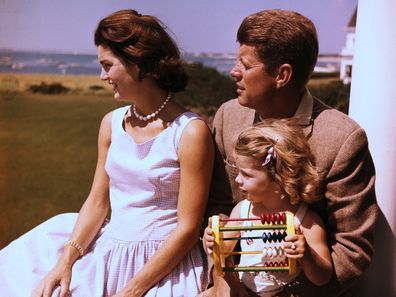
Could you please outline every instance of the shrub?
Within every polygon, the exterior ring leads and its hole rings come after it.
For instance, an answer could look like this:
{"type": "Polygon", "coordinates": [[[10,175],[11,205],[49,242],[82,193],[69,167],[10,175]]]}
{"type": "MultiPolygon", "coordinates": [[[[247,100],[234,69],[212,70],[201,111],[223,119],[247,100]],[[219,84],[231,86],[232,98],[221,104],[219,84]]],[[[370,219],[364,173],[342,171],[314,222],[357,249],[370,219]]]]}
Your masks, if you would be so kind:
{"type": "Polygon", "coordinates": [[[338,72],[313,72],[311,76],[311,79],[329,78],[338,78],[340,77],[340,73],[338,72]]]}
{"type": "Polygon", "coordinates": [[[219,72],[215,69],[207,67],[200,63],[193,63],[185,65],[190,78],[185,91],[177,94],[177,100],[183,105],[193,107],[204,108],[208,114],[213,114],[216,109],[223,103],[228,100],[236,97],[236,86],[234,81],[228,76],[219,72]]]}
{"type": "Polygon", "coordinates": [[[332,81],[328,83],[313,85],[309,86],[309,89],[312,95],[318,98],[328,105],[347,114],[349,106],[350,84],[344,85],[342,81],[338,80],[336,81],[332,81]]]}
{"type": "Polygon", "coordinates": [[[70,89],[64,86],[60,83],[54,83],[48,84],[42,81],[40,85],[31,85],[28,90],[32,92],[32,93],[51,94],[58,94],[65,93],[69,92],[70,89]]]}
{"type": "Polygon", "coordinates": [[[89,88],[89,90],[96,91],[100,90],[104,90],[105,88],[103,86],[97,85],[91,85],[89,88]]]}

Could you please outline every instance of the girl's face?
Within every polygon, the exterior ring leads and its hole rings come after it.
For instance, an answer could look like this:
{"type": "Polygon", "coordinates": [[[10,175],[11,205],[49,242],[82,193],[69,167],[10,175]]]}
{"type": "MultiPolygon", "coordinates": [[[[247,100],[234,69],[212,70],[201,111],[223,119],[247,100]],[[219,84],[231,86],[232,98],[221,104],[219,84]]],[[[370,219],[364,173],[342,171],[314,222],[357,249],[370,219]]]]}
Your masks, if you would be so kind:
{"type": "Polygon", "coordinates": [[[98,48],[98,59],[102,66],[100,77],[100,79],[108,82],[113,87],[114,95],[115,100],[128,100],[132,98],[138,92],[137,89],[141,82],[138,78],[139,69],[136,65],[128,66],[128,69],[126,66],[117,56],[115,56],[111,50],[105,46],[99,45],[98,48]]]}
{"type": "Polygon", "coordinates": [[[259,161],[251,157],[239,155],[236,154],[236,164],[238,168],[239,172],[235,180],[239,186],[246,199],[252,202],[265,202],[274,197],[274,195],[279,196],[279,186],[273,181],[268,172],[266,168],[261,165],[259,161]]]}

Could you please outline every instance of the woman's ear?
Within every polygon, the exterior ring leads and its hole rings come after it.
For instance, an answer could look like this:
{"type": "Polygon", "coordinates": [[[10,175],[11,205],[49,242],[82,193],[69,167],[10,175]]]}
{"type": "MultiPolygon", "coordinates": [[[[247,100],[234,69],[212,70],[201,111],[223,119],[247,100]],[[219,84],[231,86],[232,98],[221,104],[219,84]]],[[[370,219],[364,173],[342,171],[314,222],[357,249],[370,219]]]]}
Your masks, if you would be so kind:
{"type": "Polygon", "coordinates": [[[292,66],[289,64],[282,64],[278,69],[278,73],[275,80],[277,88],[280,88],[286,86],[290,81],[293,73],[292,72],[292,66]]]}

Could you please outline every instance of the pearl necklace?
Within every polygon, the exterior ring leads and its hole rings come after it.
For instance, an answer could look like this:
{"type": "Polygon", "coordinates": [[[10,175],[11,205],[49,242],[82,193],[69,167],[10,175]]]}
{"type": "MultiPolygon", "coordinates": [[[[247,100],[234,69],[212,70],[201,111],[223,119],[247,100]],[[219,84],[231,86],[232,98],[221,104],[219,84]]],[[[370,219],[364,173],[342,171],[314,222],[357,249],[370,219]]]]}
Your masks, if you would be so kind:
{"type": "Polygon", "coordinates": [[[169,93],[167,97],[160,107],[155,111],[152,113],[146,116],[144,116],[138,113],[136,109],[136,105],[133,106],[133,112],[136,118],[140,119],[138,120],[147,121],[153,119],[157,116],[166,105],[169,101],[171,98],[171,94],[169,93]]]}

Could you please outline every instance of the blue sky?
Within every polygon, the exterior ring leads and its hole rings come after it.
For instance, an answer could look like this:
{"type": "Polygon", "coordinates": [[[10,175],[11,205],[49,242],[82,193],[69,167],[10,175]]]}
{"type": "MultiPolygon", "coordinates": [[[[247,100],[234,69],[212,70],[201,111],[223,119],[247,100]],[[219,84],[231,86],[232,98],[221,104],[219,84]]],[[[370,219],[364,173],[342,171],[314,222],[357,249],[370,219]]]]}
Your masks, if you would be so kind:
{"type": "Polygon", "coordinates": [[[239,25],[245,16],[257,11],[270,8],[278,8],[298,11],[312,19],[316,26],[318,31],[321,53],[339,53],[344,45],[347,24],[357,4],[357,0],[141,0],[137,1],[115,0],[0,0],[0,48],[35,50],[75,51],[95,53],[95,48],[93,44],[93,33],[98,21],[103,17],[117,10],[127,8],[133,8],[144,14],[151,14],[156,16],[169,28],[182,51],[191,52],[212,52],[233,53],[237,50],[236,32],[239,25]]]}

